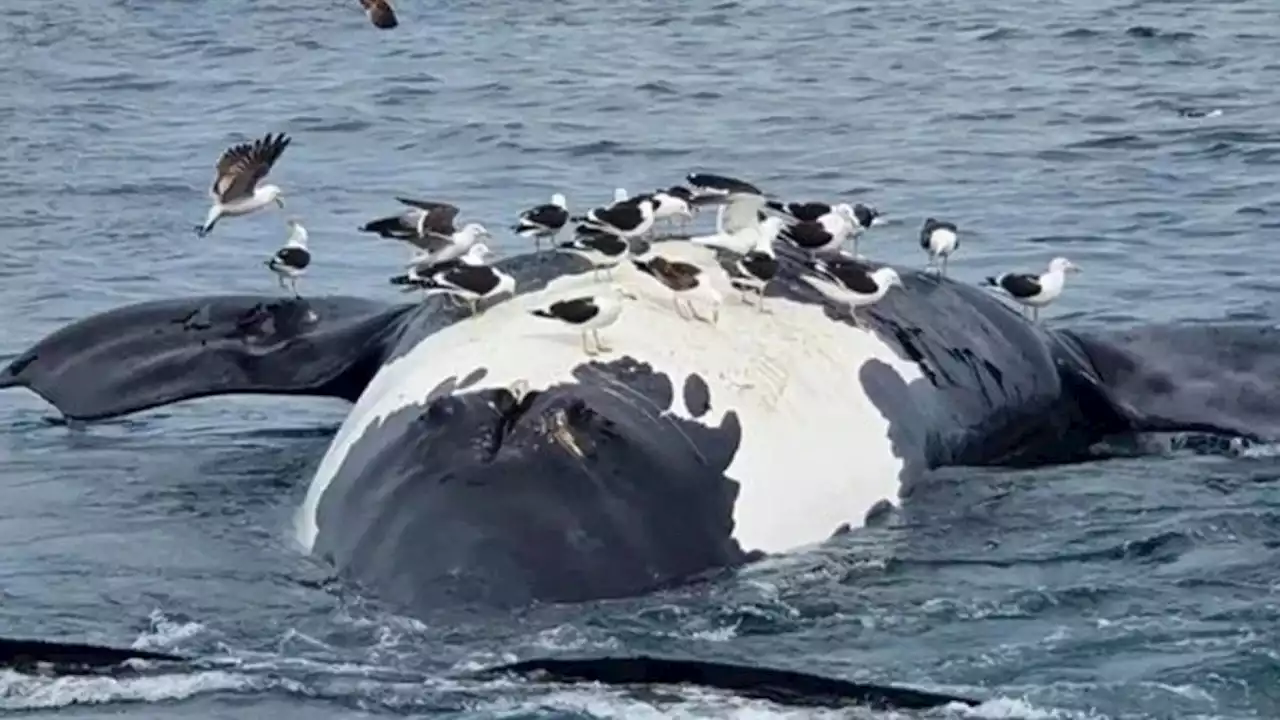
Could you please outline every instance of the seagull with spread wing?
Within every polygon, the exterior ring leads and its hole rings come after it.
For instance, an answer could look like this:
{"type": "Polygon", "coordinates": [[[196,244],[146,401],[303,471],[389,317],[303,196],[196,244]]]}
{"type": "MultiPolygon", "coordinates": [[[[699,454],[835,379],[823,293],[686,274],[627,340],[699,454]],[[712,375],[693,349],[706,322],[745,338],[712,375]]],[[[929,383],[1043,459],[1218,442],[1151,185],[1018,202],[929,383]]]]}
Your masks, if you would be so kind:
{"type": "Polygon", "coordinates": [[[396,198],[400,202],[422,213],[417,216],[414,234],[397,237],[418,249],[409,264],[422,267],[446,262],[463,256],[479,241],[493,239],[483,224],[471,222],[458,229],[454,223],[460,209],[452,204],[401,198],[396,198]]]}
{"type": "Polygon", "coordinates": [[[281,188],[273,184],[258,185],[267,175],[291,142],[291,138],[282,133],[275,135],[268,133],[265,137],[250,143],[241,143],[224,150],[217,163],[214,181],[209,192],[214,202],[203,225],[196,227],[197,236],[203,237],[209,234],[221,217],[228,216],[241,216],[257,211],[273,203],[283,209],[285,205],[281,188]]]}

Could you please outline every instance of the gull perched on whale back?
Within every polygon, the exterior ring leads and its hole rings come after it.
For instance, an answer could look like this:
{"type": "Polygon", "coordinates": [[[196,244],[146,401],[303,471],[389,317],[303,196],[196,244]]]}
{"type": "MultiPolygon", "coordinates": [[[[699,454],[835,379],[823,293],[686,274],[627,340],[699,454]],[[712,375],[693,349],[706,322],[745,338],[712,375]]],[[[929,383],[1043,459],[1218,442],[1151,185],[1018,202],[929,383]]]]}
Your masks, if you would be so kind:
{"type": "Polygon", "coordinates": [[[1080,268],[1065,257],[1057,257],[1050,261],[1048,272],[1038,276],[1027,273],[1008,273],[986,278],[983,284],[1001,289],[1010,297],[1020,304],[1031,309],[1033,322],[1037,321],[1039,308],[1044,307],[1060,296],[1064,288],[1066,271],[1080,272],[1080,268]]]}
{"type": "Polygon", "coordinates": [[[482,224],[472,222],[447,235],[430,232],[413,242],[421,249],[410,259],[410,265],[421,267],[432,265],[438,265],[463,256],[473,245],[482,240],[492,240],[493,238],[482,224]]]}
{"type": "Polygon", "coordinates": [[[845,257],[837,257],[827,261],[817,259],[810,261],[809,267],[816,271],[817,276],[805,275],[803,279],[828,298],[846,305],[850,318],[856,327],[865,327],[855,312],[855,308],[879,302],[893,286],[902,287],[902,281],[895,269],[886,266],[873,271],[859,261],[845,257]]]}
{"type": "Polygon", "coordinates": [[[297,218],[290,218],[287,222],[290,232],[285,245],[266,262],[267,267],[277,275],[282,289],[291,289],[295,296],[298,296],[297,285],[298,278],[305,273],[311,261],[311,254],[307,245],[308,233],[297,218]]]}
{"type": "Polygon", "coordinates": [[[716,234],[692,237],[690,241],[696,244],[721,248],[739,255],[745,255],[756,246],[762,222],[766,217],[763,211],[767,201],[762,195],[742,192],[736,192],[723,196],[724,200],[717,211],[716,234]]]}
{"type": "Polygon", "coordinates": [[[539,250],[542,238],[553,238],[569,223],[570,215],[567,209],[567,200],[562,193],[554,193],[550,203],[538,205],[522,213],[513,229],[521,237],[532,237],[535,241],[535,250],[539,250]]]}
{"type": "Polygon", "coordinates": [[[216,164],[215,177],[209,192],[213,202],[204,223],[196,228],[197,236],[207,237],[221,217],[246,215],[261,209],[274,202],[281,208],[285,206],[281,188],[273,184],[258,186],[259,181],[263,180],[291,142],[291,138],[282,133],[275,135],[269,134],[251,143],[240,143],[227,148],[220,156],[216,164]]]}

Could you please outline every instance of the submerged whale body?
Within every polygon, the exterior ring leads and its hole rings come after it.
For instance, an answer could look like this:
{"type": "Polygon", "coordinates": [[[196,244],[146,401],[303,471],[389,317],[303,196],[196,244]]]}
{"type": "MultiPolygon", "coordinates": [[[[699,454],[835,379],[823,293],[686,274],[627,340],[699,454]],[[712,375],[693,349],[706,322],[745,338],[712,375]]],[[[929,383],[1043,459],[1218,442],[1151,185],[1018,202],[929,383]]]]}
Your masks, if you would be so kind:
{"type": "MultiPolygon", "coordinates": [[[[555,299],[606,290],[576,257],[512,258],[498,264],[518,278],[518,294],[473,317],[433,300],[393,306],[356,298],[196,297],[130,305],[71,324],[40,341],[0,372],[0,385],[29,387],[72,420],[107,418],[192,398],[229,393],[272,393],[342,398],[355,403],[317,468],[298,518],[298,540],[344,575],[412,613],[458,602],[504,606],[631,596],[827,538],[902,492],[924,470],[947,465],[1031,465],[1085,459],[1101,438],[1152,431],[1188,430],[1273,438],[1275,413],[1232,414],[1229,398],[1197,385],[1184,394],[1174,365],[1146,372],[1144,349],[1161,336],[1109,337],[1043,329],[977,287],[909,270],[900,271],[904,286],[859,312],[871,330],[855,328],[846,311],[801,277],[802,265],[789,255],[768,291],[768,314],[739,302],[716,251],[684,241],[654,242],[653,250],[698,264],[725,298],[717,325],[682,319],[672,310],[670,290],[623,265],[616,280],[632,292],[617,323],[601,331],[612,352],[588,359],[574,330],[529,314],[555,299]]],[[[1237,327],[1226,334],[1277,347],[1274,330],[1237,327]]],[[[1202,360],[1201,377],[1215,361],[1190,333],[1179,343],[1202,360]]]]}
{"type": "MultiPolygon", "coordinates": [[[[729,691],[741,696],[793,706],[835,708],[861,706],[876,709],[922,709],[958,704],[975,707],[979,701],[959,696],[890,685],[858,683],[801,672],[760,668],[703,660],[635,656],[592,658],[535,658],[467,673],[476,680],[502,676],[525,677],[535,681],[562,682],[591,682],[619,686],[689,685],[729,691]]],[[[92,675],[116,677],[142,672],[136,661],[165,665],[198,663],[200,659],[140,649],[0,637],[0,669],[45,676],[92,675]]]]}

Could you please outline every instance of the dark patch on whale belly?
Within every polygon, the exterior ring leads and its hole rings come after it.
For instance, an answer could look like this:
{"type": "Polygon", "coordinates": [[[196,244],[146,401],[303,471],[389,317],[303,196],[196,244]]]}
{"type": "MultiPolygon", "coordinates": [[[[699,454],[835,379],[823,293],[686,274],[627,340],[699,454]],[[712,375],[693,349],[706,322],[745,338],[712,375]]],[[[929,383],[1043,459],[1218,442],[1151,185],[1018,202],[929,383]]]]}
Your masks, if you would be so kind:
{"type": "Polygon", "coordinates": [[[691,415],[696,418],[701,418],[711,410],[710,399],[710,390],[704,379],[699,374],[690,374],[685,381],[683,391],[683,400],[691,415]]]}
{"type": "Polygon", "coordinates": [[[334,563],[341,573],[391,602],[421,612],[444,604],[460,602],[509,607],[536,601],[569,602],[636,595],[709,570],[739,565],[749,557],[733,537],[733,514],[739,486],[725,474],[743,437],[737,416],[730,412],[717,427],[673,415],[673,379],[630,357],[606,363],[593,362],[574,369],[574,380],[515,398],[505,387],[460,392],[455,378],[446,379],[421,402],[408,405],[371,424],[351,446],[317,506],[316,552],[334,563]]]}

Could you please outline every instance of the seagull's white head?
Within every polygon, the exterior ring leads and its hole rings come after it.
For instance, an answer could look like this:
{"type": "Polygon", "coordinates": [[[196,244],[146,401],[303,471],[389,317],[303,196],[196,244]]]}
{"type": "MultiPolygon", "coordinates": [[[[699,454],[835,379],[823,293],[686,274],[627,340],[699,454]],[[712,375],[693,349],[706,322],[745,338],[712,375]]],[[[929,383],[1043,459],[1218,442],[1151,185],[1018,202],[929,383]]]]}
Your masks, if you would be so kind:
{"type": "Polygon", "coordinates": [[[551,203],[561,208],[567,208],[567,200],[564,194],[558,193],[554,193],[551,198],[551,203]]]}
{"type": "Polygon", "coordinates": [[[479,223],[469,223],[460,230],[457,239],[463,243],[469,246],[481,240],[491,240],[492,237],[484,226],[479,223]]]}
{"type": "Polygon", "coordinates": [[[1049,271],[1056,274],[1061,274],[1069,271],[1076,272],[1080,272],[1080,268],[1065,257],[1055,257],[1049,264],[1049,271]]]}
{"type": "Polygon", "coordinates": [[[279,208],[284,209],[285,205],[282,189],[278,186],[273,184],[261,185],[256,189],[255,194],[261,197],[264,203],[269,202],[275,202],[279,208]]]}
{"type": "Polygon", "coordinates": [[[785,222],[781,217],[771,215],[759,223],[759,235],[756,241],[755,250],[759,252],[763,252],[773,255],[773,243],[776,239],[784,226],[785,222]]]}
{"type": "Polygon", "coordinates": [[[888,267],[883,267],[873,272],[872,275],[876,281],[886,292],[894,286],[902,287],[903,285],[900,277],[895,269],[888,267]]]}
{"type": "Polygon", "coordinates": [[[306,247],[309,236],[307,231],[298,218],[290,218],[286,221],[290,230],[290,234],[286,242],[287,245],[297,247],[306,247]]]}
{"type": "Polygon", "coordinates": [[[495,258],[495,253],[490,249],[488,245],[481,241],[476,241],[468,250],[465,256],[467,260],[476,264],[482,264],[490,261],[495,258]]]}

